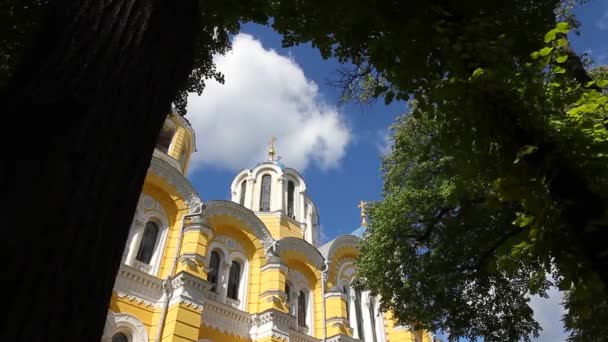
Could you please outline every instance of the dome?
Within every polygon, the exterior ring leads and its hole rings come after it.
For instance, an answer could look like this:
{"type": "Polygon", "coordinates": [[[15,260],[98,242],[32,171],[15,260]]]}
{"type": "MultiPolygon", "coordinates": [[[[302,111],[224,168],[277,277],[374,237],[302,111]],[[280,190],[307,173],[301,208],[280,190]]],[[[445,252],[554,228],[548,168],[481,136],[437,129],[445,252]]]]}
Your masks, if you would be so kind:
{"type": "Polygon", "coordinates": [[[289,221],[293,225],[301,228],[303,232],[303,238],[311,244],[316,246],[319,234],[319,218],[317,208],[308,195],[306,183],[301,174],[296,170],[288,167],[275,158],[274,142],[277,140],[273,138],[269,142],[268,159],[257,163],[252,169],[241,170],[235,177],[231,185],[231,200],[255,212],[259,215],[277,215],[289,221]]]}
{"type": "Polygon", "coordinates": [[[349,234],[358,237],[362,239],[365,232],[366,231],[366,227],[365,226],[361,226],[349,234]]]}

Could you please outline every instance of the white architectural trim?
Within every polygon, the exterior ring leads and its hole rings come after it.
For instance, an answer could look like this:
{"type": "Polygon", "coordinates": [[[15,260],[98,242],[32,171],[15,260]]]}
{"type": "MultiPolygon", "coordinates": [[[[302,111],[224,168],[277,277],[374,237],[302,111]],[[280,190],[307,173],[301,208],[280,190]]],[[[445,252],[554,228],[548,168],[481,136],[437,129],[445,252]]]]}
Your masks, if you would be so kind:
{"type": "Polygon", "coordinates": [[[164,207],[150,195],[142,193],[140,197],[133,222],[128,236],[125,253],[125,258],[124,262],[128,265],[153,275],[157,275],[159,270],[169,229],[169,224],[164,207]],[[148,265],[135,259],[139,249],[145,228],[148,222],[153,222],[158,226],[159,230],[155,243],[152,256],[148,265]]]}
{"type": "Polygon", "coordinates": [[[111,342],[112,336],[116,333],[122,332],[129,338],[129,342],[148,342],[148,334],[143,323],[133,316],[125,313],[115,313],[110,310],[109,309],[102,337],[102,342],[111,342]]]}
{"type": "Polygon", "coordinates": [[[200,197],[194,188],[184,175],[177,169],[157,156],[153,156],[148,171],[157,175],[164,179],[167,183],[173,187],[186,203],[191,213],[195,213],[199,212],[201,204],[202,203],[200,197]]]}
{"type": "Polygon", "coordinates": [[[230,216],[235,218],[242,222],[246,228],[247,228],[259,239],[266,250],[268,250],[274,247],[275,241],[262,221],[251,211],[233,202],[217,200],[218,201],[212,201],[206,202],[203,206],[203,218],[208,219],[215,216],[230,216]]]}
{"type": "Polygon", "coordinates": [[[290,251],[295,251],[304,254],[313,265],[317,269],[322,269],[324,265],[325,260],[321,254],[318,249],[309,243],[301,239],[292,237],[287,237],[278,241],[277,246],[277,252],[280,256],[290,251]]]}
{"type": "Polygon", "coordinates": [[[324,248],[322,253],[326,260],[332,261],[337,250],[343,247],[350,246],[357,247],[361,239],[352,235],[347,234],[339,236],[335,239],[330,242],[329,248],[324,248]]]}

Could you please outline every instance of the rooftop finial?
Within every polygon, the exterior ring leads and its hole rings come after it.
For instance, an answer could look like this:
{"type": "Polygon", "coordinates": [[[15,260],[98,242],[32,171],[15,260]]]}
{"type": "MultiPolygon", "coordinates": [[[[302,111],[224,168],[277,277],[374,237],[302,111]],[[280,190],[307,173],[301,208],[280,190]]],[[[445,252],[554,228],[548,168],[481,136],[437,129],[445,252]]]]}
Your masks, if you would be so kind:
{"type": "Polygon", "coordinates": [[[362,200],[361,200],[358,206],[361,210],[361,219],[362,221],[361,226],[367,227],[366,216],[366,208],[367,202],[365,202],[362,200]]]}
{"type": "Polygon", "coordinates": [[[271,137],[269,141],[268,140],[269,148],[268,150],[269,160],[274,161],[275,159],[275,149],[274,144],[276,141],[277,140],[276,137],[271,137]]]}

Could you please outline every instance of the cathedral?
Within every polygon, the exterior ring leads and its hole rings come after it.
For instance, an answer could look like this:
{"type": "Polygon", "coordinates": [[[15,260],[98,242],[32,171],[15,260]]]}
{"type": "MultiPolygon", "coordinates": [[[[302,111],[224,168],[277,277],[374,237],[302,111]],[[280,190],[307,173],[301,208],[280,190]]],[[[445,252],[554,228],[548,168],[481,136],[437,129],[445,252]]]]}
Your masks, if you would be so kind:
{"type": "Polygon", "coordinates": [[[359,241],[366,227],[364,205],[362,201],[362,225],[349,234],[339,236],[324,245],[319,244],[319,213],[312,199],[308,196],[306,182],[299,172],[282,164],[275,156],[274,139],[269,144],[268,159],[238,173],[230,186],[231,200],[202,200],[186,177],[190,158],[195,149],[195,133],[188,122],[179,115],[169,114],[160,134],[131,226],[109,306],[102,341],[113,342],[183,341],[194,342],[267,342],[278,341],[305,342],[321,341],[376,342],[433,342],[433,335],[425,331],[413,331],[408,326],[398,325],[389,312],[380,312],[378,299],[350,286],[355,275],[359,241]]]}

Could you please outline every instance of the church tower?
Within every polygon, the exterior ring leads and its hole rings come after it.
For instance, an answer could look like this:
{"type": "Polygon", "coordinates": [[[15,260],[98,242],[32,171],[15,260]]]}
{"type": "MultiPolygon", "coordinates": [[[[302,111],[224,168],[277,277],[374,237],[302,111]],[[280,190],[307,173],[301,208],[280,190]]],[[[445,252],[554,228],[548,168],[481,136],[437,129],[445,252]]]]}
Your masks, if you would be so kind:
{"type": "Polygon", "coordinates": [[[308,195],[305,181],[297,170],[287,167],[276,157],[275,145],[276,137],[269,140],[268,159],[258,163],[253,169],[244,169],[237,174],[231,185],[231,200],[253,211],[266,225],[274,238],[278,240],[284,237],[294,237],[303,239],[314,246],[318,246],[319,228],[319,216],[316,206],[308,195]]]}

